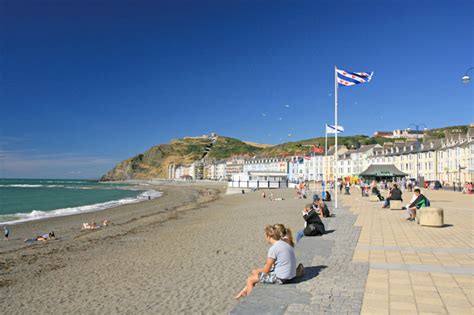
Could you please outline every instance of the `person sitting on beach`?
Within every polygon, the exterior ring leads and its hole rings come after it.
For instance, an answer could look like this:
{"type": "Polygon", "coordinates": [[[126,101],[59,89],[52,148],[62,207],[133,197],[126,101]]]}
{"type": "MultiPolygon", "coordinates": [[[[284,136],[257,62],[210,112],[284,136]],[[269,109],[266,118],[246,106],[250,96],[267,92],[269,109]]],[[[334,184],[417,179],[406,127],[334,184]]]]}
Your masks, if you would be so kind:
{"type": "Polygon", "coordinates": [[[253,270],[247,279],[245,287],[234,297],[238,299],[249,295],[257,283],[278,284],[283,284],[287,283],[292,279],[296,277],[296,257],[293,247],[289,244],[290,240],[291,230],[287,228],[282,224],[277,224],[273,225],[267,225],[265,228],[265,239],[271,246],[268,252],[266,262],[263,268],[253,270]]]}
{"type": "Polygon", "coordinates": [[[36,238],[28,239],[23,240],[26,242],[42,241],[46,241],[56,237],[54,231],[51,231],[51,232],[34,237],[36,238]]]}
{"type": "Polygon", "coordinates": [[[105,227],[111,224],[110,220],[106,219],[102,222],[102,226],[105,227]]]}
{"type": "Polygon", "coordinates": [[[384,208],[388,208],[390,205],[390,200],[398,200],[403,201],[402,196],[402,191],[399,189],[397,184],[393,184],[393,188],[390,191],[389,195],[385,200],[383,207],[384,208]]]}
{"type": "Polygon", "coordinates": [[[303,218],[305,221],[305,228],[298,231],[296,236],[297,238],[297,243],[304,236],[320,236],[325,233],[325,229],[324,225],[315,209],[314,209],[312,204],[307,204],[304,209],[302,213],[303,213],[303,218]]]}
{"type": "Polygon", "coordinates": [[[90,224],[86,222],[84,223],[83,224],[81,229],[86,229],[93,230],[98,228],[97,223],[96,225],[95,221],[91,221],[93,222],[91,223],[90,224]]]}

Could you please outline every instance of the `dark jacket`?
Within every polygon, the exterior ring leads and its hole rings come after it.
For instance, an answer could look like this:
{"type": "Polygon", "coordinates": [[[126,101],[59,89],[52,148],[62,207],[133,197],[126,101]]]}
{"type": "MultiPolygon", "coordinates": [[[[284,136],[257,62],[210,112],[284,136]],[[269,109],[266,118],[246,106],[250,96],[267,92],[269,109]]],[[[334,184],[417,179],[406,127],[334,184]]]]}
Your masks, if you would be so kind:
{"type": "Polygon", "coordinates": [[[402,195],[402,191],[398,188],[393,188],[390,193],[389,201],[390,200],[402,200],[403,202],[402,195]]]}
{"type": "Polygon", "coordinates": [[[307,224],[303,232],[305,236],[316,236],[323,235],[325,232],[325,228],[323,223],[314,209],[310,210],[307,214],[303,215],[304,220],[308,223],[307,224]]]}
{"type": "Polygon", "coordinates": [[[331,194],[329,192],[325,192],[325,199],[324,197],[323,201],[331,201],[331,194]]]}

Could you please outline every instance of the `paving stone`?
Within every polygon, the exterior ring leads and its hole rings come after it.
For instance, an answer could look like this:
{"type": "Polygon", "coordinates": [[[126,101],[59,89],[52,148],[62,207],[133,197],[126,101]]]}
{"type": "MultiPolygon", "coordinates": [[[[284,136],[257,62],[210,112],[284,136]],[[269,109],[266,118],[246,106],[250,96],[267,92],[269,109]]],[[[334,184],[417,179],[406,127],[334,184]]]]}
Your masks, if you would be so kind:
{"type": "Polygon", "coordinates": [[[357,314],[361,312],[365,286],[367,279],[369,267],[369,262],[353,262],[352,260],[361,229],[359,226],[355,227],[356,216],[347,209],[343,207],[334,211],[336,217],[324,219],[326,230],[334,231],[321,237],[304,237],[295,247],[298,260],[305,265],[305,278],[297,284],[289,284],[281,286],[257,285],[250,296],[244,299],[232,310],[231,314],[357,314]]]}

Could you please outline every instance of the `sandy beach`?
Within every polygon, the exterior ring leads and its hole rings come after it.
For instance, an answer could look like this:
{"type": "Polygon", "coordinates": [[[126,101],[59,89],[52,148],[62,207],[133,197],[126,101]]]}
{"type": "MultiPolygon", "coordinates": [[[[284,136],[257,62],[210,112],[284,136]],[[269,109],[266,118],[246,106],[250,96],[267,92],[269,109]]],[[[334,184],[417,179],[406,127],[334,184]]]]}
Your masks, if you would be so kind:
{"type": "Polygon", "coordinates": [[[263,226],[272,223],[285,223],[295,231],[304,225],[299,213],[306,201],[294,199],[294,190],[273,190],[275,197],[284,197],[283,201],[271,201],[262,199],[259,192],[233,195],[224,195],[225,188],[221,183],[207,186],[161,185],[153,188],[163,192],[163,196],[157,199],[96,212],[23,223],[12,227],[12,240],[0,242],[0,293],[2,297],[1,308],[5,313],[125,313],[137,312],[144,313],[227,313],[238,303],[232,298],[243,285],[250,270],[263,264],[268,247],[263,238],[263,226]],[[93,231],[80,231],[81,223],[93,220],[97,222],[106,217],[113,222],[112,226],[93,231]],[[22,240],[52,230],[59,236],[58,240],[26,245],[22,240]]]}

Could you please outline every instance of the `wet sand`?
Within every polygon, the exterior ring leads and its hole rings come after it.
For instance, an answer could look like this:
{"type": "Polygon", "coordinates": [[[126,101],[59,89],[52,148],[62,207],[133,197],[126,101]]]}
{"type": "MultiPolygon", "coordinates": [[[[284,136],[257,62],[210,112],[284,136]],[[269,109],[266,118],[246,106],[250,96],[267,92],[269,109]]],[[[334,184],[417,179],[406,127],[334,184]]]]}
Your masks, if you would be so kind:
{"type": "Polygon", "coordinates": [[[283,223],[291,227],[294,233],[304,225],[300,212],[306,201],[294,199],[294,191],[289,189],[273,190],[275,197],[284,197],[284,201],[263,200],[259,192],[233,195],[223,195],[224,187],[222,183],[208,186],[179,186],[161,185],[154,188],[163,192],[163,196],[157,199],[96,212],[29,222],[12,227],[13,240],[0,242],[0,308],[6,313],[64,314],[69,313],[227,313],[238,303],[232,297],[242,288],[249,270],[263,265],[268,247],[263,238],[263,228],[266,224],[283,223]],[[46,232],[53,229],[60,238],[56,240],[27,245],[21,240],[46,232]],[[97,222],[108,217],[114,225],[94,231],[80,231],[80,225],[93,219],[97,222]]]}

